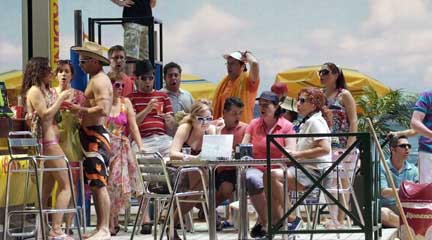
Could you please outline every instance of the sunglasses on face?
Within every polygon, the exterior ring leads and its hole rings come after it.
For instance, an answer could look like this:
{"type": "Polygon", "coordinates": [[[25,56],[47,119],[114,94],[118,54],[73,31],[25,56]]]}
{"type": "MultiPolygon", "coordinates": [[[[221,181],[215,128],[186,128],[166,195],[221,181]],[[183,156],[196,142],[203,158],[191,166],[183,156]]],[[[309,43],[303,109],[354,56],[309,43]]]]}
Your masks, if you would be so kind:
{"type": "Polygon", "coordinates": [[[412,145],[411,147],[411,144],[399,144],[398,147],[403,148],[409,147],[407,148],[410,149],[411,149],[412,145]]]}
{"type": "Polygon", "coordinates": [[[79,64],[84,64],[90,61],[92,59],[80,59],[79,62],[79,64]]]}
{"type": "Polygon", "coordinates": [[[154,80],[154,77],[152,76],[141,76],[139,77],[141,81],[150,81],[154,80]]]}
{"type": "Polygon", "coordinates": [[[203,124],[207,122],[211,122],[213,119],[213,117],[196,117],[197,121],[201,124],[203,124]]]}
{"type": "Polygon", "coordinates": [[[305,98],[299,98],[297,102],[301,104],[303,104],[308,100],[305,98]]]}
{"type": "Polygon", "coordinates": [[[323,70],[319,70],[318,73],[319,75],[323,75],[324,76],[329,74],[330,72],[330,71],[326,69],[321,69],[323,70]]]}
{"type": "Polygon", "coordinates": [[[115,82],[113,85],[114,88],[124,88],[125,84],[120,82],[115,82]]]}

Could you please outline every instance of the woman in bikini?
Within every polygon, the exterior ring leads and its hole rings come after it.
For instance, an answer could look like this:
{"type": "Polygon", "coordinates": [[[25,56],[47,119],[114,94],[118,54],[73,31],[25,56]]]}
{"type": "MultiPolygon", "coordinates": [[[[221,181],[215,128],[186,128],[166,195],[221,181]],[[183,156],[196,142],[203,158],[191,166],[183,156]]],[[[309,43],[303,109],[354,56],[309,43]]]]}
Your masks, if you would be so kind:
{"type": "MultiPolygon", "coordinates": [[[[27,114],[25,118],[31,122],[31,129],[33,134],[42,144],[42,154],[50,156],[55,156],[64,155],[64,153],[59,145],[59,133],[57,125],[59,120],[58,115],[59,110],[63,101],[72,95],[70,90],[65,91],[57,95],[54,89],[50,88],[50,84],[52,80],[52,74],[48,59],[43,57],[33,57],[27,64],[23,78],[22,89],[22,94],[25,98],[27,114]]],[[[43,173],[43,186],[42,195],[43,207],[46,208],[48,204],[48,199],[56,181],[58,184],[55,209],[66,209],[71,198],[71,194],[68,177],[65,171],[52,171],[43,173]]],[[[52,215],[52,227],[49,233],[49,238],[62,239],[74,239],[66,235],[61,228],[63,213],[56,213],[52,215]]],[[[62,160],[45,161],[45,168],[66,168],[66,163],[62,160]]]]}
{"type": "MultiPolygon", "coordinates": [[[[170,156],[171,160],[187,161],[190,160],[199,159],[204,135],[212,135],[217,133],[216,127],[210,124],[213,120],[211,107],[202,101],[198,101],[192,105],[190,114],[184,117],[180,123],[175,135],[172,143],[170,156]],[[190,147],[191,151],[191,155],[182,153],[182,147],[190,147]]],[[[179,183],[184,187],[191,191],[203,190],[200,174],[196,172],[189,172],[184,179],[186,181],[179,183]]],[[[185,214],[194,207],[195,203],[181,203],[181,213],[185,214]]],[[[174,224],[177,225],[179,221],[177,211],[174,214],[174,224]]],[[[180,239],[175,230],[174,232],[174,239],[180,239]]],[[[189,199],[194,199],[197,197],[189,197],[189,199]]]]}

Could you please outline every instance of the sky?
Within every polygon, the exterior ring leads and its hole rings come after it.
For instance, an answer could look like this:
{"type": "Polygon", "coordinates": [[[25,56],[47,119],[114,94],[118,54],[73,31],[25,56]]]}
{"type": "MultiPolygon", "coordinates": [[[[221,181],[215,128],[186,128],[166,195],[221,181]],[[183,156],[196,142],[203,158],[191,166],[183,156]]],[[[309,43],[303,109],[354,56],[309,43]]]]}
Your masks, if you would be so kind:
{"type": "MultiPolygon", "coordinates": [[[[269,1],[247,0],[188,0],[168,1],[158,0],[153,16],[163,21],[163,40],[164,62],[175,61],[182,66],[183,72],[197,75],[216,83],[227,73],[222,54],[238,50],[247,50],[253,53],[259,61],[261,80],[260,91],[269,89],[277,73],[292,68],[300,66],[318,65],[327,62],[334,62],[340,66],[356,69],[380,81],[393,89],[403,89],[414,92],[420,92],[430,88],[432,76],[432,11],[432,1],[422,0],[358,0],[354,1],[338,0],[325,1],[307,0],[277,0],[269,1]]],[[[81,8],[84,22],[84,31],[87,32],[87,17],[121,17],[122,9],[108,0],[59,0],[60,10],[60,58],[69,58],[69,49],[73,44],[73,11],[81,8]]],[[[21,1],[7,1],[3,6],[6,10],[0,17],[0,55],[0,72],[21,68],[21,1]]],[[[121,26],[103,27],[102,43],[107,46],[123,43],[121,26]]]]}

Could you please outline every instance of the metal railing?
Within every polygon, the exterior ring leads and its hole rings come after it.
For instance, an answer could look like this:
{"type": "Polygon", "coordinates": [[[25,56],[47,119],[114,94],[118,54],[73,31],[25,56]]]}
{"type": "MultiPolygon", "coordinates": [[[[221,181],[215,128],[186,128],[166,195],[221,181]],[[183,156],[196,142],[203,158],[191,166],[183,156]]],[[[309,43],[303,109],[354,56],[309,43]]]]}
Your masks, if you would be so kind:
{"type": "MultiPolygon", "coordinates": [[[[300,134],[278,135],[267,135],[266,144],[267,158],[267,187],[269,196],[271,196],[271,160],[270,149],[271,145],[277,147],[281,153],[292,162],[292,165],[304,173],[313,183],[291,207],[276,224],[268,224],[268,239],[273,239],[274,236],[280,234],[305,234],[340,233],[363,233],[366,240],[372,240],[379,239],[381,227],[379,216],[380,211],[379,206],[379,160],[374,153],[375,146],[371,145],[371,137],[369,133],[343,133],[338,134],[300,134]],[[345,150],[345,151],[337,160],[333,161],[331,166],[323,171],[322,175],[315,179],[305,168],[300,161],[292,157],[276,139],[281,138],[337,137],[349,137],[351,136],[356,137],[356,141],[345,150]],[[346,229],[316,229],[298,230],[294,231],[284,230],[283,225],[287,220],[289,215],[294,212],[311,193],[316,187],[322,192],[326,198],[331,200],[335,204],[349,217],[350,217],[358,228],[346,229]],[[363,185],[362,190],[364,201],[360,203],[361,213],[357,213],[363,215],[364,223],[348,208],[343,205],[339,200],[324,187],[322,183],[350,152],[355,150],[355,148],[359,148],[361,164],[359,173],[362,177],[363,185]]],[[[267,200],[268,219],[272,219],[272,202],[267,200]]]]}

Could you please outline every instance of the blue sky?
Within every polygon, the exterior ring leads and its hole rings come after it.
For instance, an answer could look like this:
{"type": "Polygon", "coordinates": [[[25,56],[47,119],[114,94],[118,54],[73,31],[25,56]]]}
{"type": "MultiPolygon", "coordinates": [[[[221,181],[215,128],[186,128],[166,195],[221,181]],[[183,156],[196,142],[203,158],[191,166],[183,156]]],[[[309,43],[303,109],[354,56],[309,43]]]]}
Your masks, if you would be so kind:
{"type": "MultiPolygon", "coordinates": [[[[261,90],[268,89],[278,72],[298,66],[315,65],[330,61],[345,67],[354,68],[375,78],[394,89],[401,88],[416,92],[429,89],[432,77],[432,24],[430,20],[432,16],[432,2],[425,0],[359,0],[353,1],[339,0],[325,1],[307,0],[297,1],[291,0],[257,1],[237,0],[233,1],[219,0],[198,1],[194,0],[168,1],[159,0],[153,14],[164,22],[164,62],[175,61],[182,65],[185,72],[195,74],[217,83],[226,71],[222,54],[237,50],[248,50],[254,53],[260,62],[261,70],[261,90]]],[[[60,10],[60,32],[61,58],[68,58],[68,49],[73,43],[73,9],[81,9],[87,32],[87,17],[121,17],[121,8],[107,0],[59,0],[60,10]]],[[[0,17],[0,52],[3,56],[0,60],[0,72],[21,68],[21,1],[7,1],[1,5],[7,10],[0,17]]],[[[120,26],[104,29],[104,45],[122,44],[122,30],[120,26]]]]}

